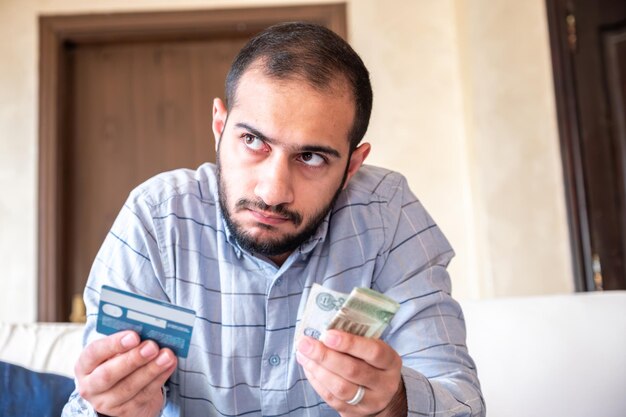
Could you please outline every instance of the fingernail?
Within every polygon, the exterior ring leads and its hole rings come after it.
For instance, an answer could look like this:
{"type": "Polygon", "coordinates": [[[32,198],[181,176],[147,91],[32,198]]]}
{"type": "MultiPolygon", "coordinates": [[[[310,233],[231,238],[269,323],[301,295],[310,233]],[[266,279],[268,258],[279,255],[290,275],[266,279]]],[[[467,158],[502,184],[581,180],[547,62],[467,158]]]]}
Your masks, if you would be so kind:
{"type": "Polygon", "coordinates": [[[325,345],[330,347],[334,347],[338,346],[341,340],[340,336],[336,335],[338,334],[324,332],[321,336],[320,339],[325,345]]]}
{"type": "Polygon", "coordinates": [[[312,343],[307,339],[303,338],[300,342],[298,346],[298,351],[306,355],[308,354],[312,351],[313,347],[312,343]]]}
{"type": "Polygon", "coordinates": [[[161,367],[166,367],[172,364],[172,360],[168,354],[164,351],[157,357],[156,362],[156,364],[161,367]]]}
{"type": "Polygon", "coordinates": [[[149,358],[153,356],[157,353],[158,350],[154,343],[146,343],[140,350],[140,354],[145,358],[149,358]]]}
{"type": "Polygon", "coordinates": [[[128,348],[133,347],[136,343],[136,338],[134,334],[132,333],[128,333],[128,334],[124,336],[121,340],[121,344],[124,348],[128,348]]]}

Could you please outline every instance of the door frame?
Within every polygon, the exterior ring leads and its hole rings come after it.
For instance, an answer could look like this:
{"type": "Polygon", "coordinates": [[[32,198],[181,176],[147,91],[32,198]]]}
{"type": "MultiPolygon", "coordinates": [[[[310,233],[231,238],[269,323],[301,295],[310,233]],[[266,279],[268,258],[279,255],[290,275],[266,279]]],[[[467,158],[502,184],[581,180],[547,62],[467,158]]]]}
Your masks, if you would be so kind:
{"type": "Polygon", "coordinates": [[[64,94],[67,90],[67,77],[66,52],[75,45],[146,40],[173,41],[195,39],[205,39],[255,33],[270,25],[285,21],[306,21],[323,24],[347,40],[346,3],[305,6],[270,7],[153,12],[50,16],[40,16],[39,21],[39,97],[38,250],[38,274],[37,321],[68,321],[64,308],[68,298],[66,281],[62,275],[63,267],[63,230],[62,217],[67,191],[63,182],[64,154],[68,116],[67,101],[64,94]]]}
{"type": "Polygon", "coordinates": [[[626,188],[624,179],[626,151],[618,133],[618,109],[612,108],[608,70],[609,35],[619,29],[623,34],[626,9],[622,0],[545,0],[552,56],[555,95],[572,253],[575,286],[577,291],[609,290],[626,288],[624,260],[626,256],[626,223],[623,212],[626,207],[626,188]]]}
{"type": "MultiPolygon", "coordinates": [[[[576,38],[568,38],[567,16],[573,13],[572,4],[562,0],[545,0],[550,40],[555,96],[565,192],[575,289],[579,291],[589,291],[594,289],[592,257],[592,248],[589,218],[582,157],[582,142],[578,112],[573,57],[571,48],[575,47],[576,38]]],[[[576,36],[574,32],[568,36],[576,36]]]]}

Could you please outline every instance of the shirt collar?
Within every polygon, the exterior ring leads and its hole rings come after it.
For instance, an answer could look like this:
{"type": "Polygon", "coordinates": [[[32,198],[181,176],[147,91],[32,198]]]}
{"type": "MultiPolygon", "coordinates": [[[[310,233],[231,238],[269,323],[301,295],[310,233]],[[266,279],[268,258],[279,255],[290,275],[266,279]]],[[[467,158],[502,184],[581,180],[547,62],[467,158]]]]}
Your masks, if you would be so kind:
{"type": "Polygon", "coordinates": [[[317,245],[325,241],[328,231],[330,220],[330,213],[331,212],[327,213],[322,222],[318,227],[316,231],[307,241],[303,242],[297,250],[303,255],[310,253],[317,245]]]}
{"type": "Polygon", "coordinates": [[[234,236],[232,232],[228,226],[220,203],[217,201],[216,205],[218,217],[221,221],[223,231],[227,242],[233,247],[238,258],[241,258],[243,250],[239,245],[234,236]]]}

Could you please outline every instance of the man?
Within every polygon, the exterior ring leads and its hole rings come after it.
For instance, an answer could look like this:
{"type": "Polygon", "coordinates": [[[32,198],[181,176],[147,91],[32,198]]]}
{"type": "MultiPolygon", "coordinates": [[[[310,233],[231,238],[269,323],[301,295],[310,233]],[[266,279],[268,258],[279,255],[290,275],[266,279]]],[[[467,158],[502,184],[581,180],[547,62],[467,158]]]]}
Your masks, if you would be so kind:
{"type": "Polygon", "coordinates": [[[88,315],[84,350],[75,366],[77,389],[64,409],[64,415],[165,416],[329,416],[484,415],[484,407],[474,366],[466,348],[463,316],[457,303],[450,298],[450,281],[445,269],[453,253],[443,235],[408,188],[403,177],[390,171],[363,165],[371,146],[360,142],[367,129],[372,103],[369,75],[358,55],[340,38],[323,27],[298,23],[273,26],[250,41],[236,57],[226,82],[227,104],[215,99],[212,125],[217,144],[217,165],[206,164],[194,171],[180,170],[156,176],[132,192],[96,258],[85,292],[88,315]],[[189,356],[183,359],[128,330],[103,338],[94,331],[100,287],[106,284],[194,309],[197,314],[189,356]],[[358,286],[376,289],[402,304],[381,340],[373,340],[329,330],[320,341],[305,337],[293,347],[295,331],[313,282],[345,293],[358,286]]]}

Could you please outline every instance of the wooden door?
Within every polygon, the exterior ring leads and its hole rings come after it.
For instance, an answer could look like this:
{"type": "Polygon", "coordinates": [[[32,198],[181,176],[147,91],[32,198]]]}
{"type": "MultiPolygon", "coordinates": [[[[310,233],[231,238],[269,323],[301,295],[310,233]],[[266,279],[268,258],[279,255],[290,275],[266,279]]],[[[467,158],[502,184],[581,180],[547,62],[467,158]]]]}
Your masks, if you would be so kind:
{"type": "Polygon", "coordinates": [[[212,98],[223,96],[225,76],[235,55],[247,41],[247,36],[199,41],[157,42],[132,42],[78,45],[67,53],[69,123],[67,140],[62,151],[66,156],[63,174],[65,208],[62,213],[63,232],[64,264],[62,268],[68,280],[68,293],[81,295],[90,269],[97,252],[130,190],[157,173],[178,168],[195,168],[204,162],[215,160],[215,148],[211,127],[212,98]]]}
{"type": "Polygon", "coordinates": [[[575,262],[577,274],[577,290],[626,289],[626,30],[626,2],[622,0],[547,0],[549,16],[560,132],[575,262]]]}
{"type": "Polygon", "coordinates": [[[215,159],[215,147],[211,129],[212,99],[224,96],[225,77],[235,55],[251,36],[269,25],[288,20],[307,20],[324,24],[345,37],[345,5],[224,10],[189,12],[48,17],[42,19],[41,57],[40,160],[40,275],[38,319],[42,321],[68,321],[73,297],[81,297],[88,274],[97,252],[129,192],[143,181],[160,172],[183,167],[194,169],[201,164],[215,159]]]}

